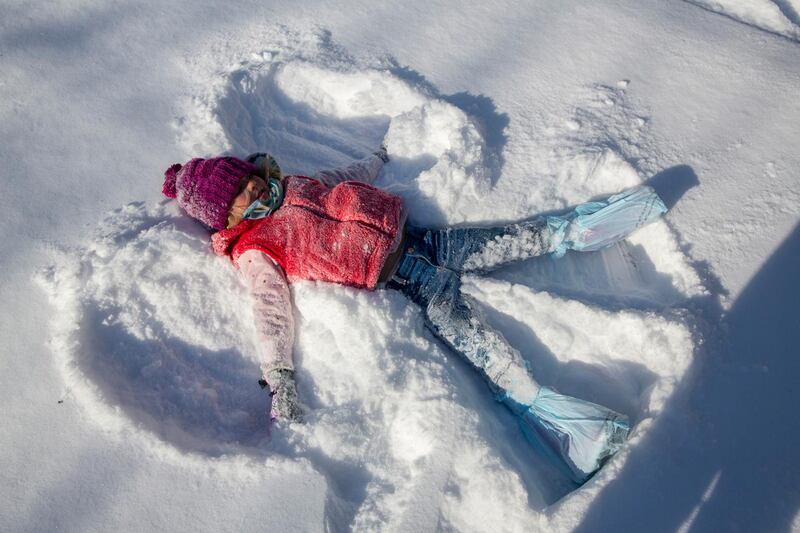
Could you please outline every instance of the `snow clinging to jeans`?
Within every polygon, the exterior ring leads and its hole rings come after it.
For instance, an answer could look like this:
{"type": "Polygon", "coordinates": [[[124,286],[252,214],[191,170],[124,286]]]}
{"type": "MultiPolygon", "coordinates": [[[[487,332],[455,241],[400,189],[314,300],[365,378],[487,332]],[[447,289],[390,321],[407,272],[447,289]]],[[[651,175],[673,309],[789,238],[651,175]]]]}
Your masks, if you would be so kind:
{"type": "Polygon", "coordinates": [[[505,226],[506,231],[483,243],[481,247],[469,255],[465,260],[463,266],[465,271],[477,271],[488,270],[499,265],[549,253],[555,249],[559,243],[543,218],[505,226]]]}

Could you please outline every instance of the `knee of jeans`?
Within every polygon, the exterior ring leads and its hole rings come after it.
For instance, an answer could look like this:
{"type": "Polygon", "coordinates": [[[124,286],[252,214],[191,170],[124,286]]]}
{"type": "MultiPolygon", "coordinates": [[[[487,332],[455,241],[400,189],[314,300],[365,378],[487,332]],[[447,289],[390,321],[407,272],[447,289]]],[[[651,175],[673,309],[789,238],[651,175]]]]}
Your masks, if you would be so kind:
{"type": "Polygon", "coordinates": [[[440,292],[430,299],[427,306],[426,311],[429,320],[438,327],[446,327],[455,331],[468,329],[470,322],[470,310],[451,289],[440,292]]]}
{"type": "Polygon", "coordinates": [[[450,320],[450,316],[452,307],[445,297],[444,299],[441,294],[438,294],[428,300],[425,312],[427,318],[434,326],[450,320]]]}

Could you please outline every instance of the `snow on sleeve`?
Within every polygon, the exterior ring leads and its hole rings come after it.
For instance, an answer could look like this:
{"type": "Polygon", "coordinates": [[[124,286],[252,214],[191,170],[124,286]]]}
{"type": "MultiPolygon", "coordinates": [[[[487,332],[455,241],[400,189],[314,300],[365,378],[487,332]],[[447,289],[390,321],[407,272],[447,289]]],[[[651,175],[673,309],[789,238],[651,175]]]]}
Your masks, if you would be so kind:
{"type": "Polygon", "coordinates": [[[239,257],[237,263],[253,298],[254,323],[257,337],[257,348],[260,365],[264,374],[275,369],[293,369],[292,352],[294,337],[294,323],[290,291],[283,272],[268,256],[257,250],[248,250],[239,257]]]}
{"type": "Polygon", "coordinates": [[[334,186],[345,181],[358,181],[370,184],[374,182],[381,170],[384,164],[382,159],[376,155],[371,155],[367,157],[356,161],[345,167],[319,171],[314,177],[328,186],[334,186]]]}

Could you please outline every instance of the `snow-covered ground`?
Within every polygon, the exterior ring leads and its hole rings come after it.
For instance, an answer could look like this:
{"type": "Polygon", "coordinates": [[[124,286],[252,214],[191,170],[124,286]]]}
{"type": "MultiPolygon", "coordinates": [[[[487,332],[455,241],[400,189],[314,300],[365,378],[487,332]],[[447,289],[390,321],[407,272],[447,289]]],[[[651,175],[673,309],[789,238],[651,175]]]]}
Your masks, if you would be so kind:
{"type": "Polygon", "coordinates": [[[800,2],[796,0],[686,0],[694,4],[719,14],[766,31],[787,37],[796,41],[800,39],[800,2]]]}
{"type": "Polygon", "coordinates": [[[0,530],[19,531],[348,531],[800,531],[800,485],[796,451],[800,436],[792,407],[798,374],[800,237],[800,66],[798,0],[539,2],[410,2],[394,5],[348,0],[341,2],[138,3],[56,2],[40,6],[11,2],[0,5],[0,139],[3,231],[0,384],[3,402],[0,530]],[[288,173],[309,173],[366,155],[385,137],[393,157],[377,184],[403,196],[417,225],[484,224],[522,219],[644,182],[654,185],[671,208],[667,217],[603,253],[569,254],[510,266],[489,277],[468,277],[463,288],[482,302],[487,319],[521,350],[541,383],[622,411],[636,424],[628,445],[587,484],[577,489],[541,459],[474,373],[424,330],[419,310],[394,291],[367,292],[316,283],[294,284],[298,386],[309,413],[305,425],[267,424],[245,293],[230,263],[209,253],[208,234],[159,194],[166,166],[195,156],[270,150],[288,173]]]}

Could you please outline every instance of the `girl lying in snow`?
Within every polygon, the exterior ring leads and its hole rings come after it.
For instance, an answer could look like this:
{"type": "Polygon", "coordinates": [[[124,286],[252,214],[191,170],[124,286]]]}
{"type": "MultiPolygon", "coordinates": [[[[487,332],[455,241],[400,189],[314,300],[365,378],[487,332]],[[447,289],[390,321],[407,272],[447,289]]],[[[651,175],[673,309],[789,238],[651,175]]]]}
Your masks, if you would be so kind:
{"type": "Polygon", "coordinates": [[[267,154],[253,154],[246,161],[231,157],[191,160],[184,165],[174,164],[166,171],[163,192],[196,219],[216,231],[211,238],[215,253],[231,257],[252,293],[264,387],[269,386],[272,398],[272,416],[300,422],[302,414],[295,387],[292,354],[294,326],[288,282],[304,279],[338,283],[369,290],[385,288],[399,291],[421,307],[427,327],[454,351],[460,354],[482,375],[495,397],[516,415],[527,438],[580,484],[586,480],[622,446],[630,428],[626,417],[607,408],[542,387],[533,379],[521,354],[500,335],[482,322],[473,298],[460,293],[461,273],[485,273],[508,263],[546,254],[562,255],[566,250],[590,251],[610,245],[664,213],[667,209],[651,187],[637,187],[600,202],[585,203],[566,215],[541,217],[500,227],[419,228],[407,223],[402,198],[371,186],[388,157],[385,148],[345,168],[320,172],[314,177],[282,176],[276,161],[267,154]]]}

